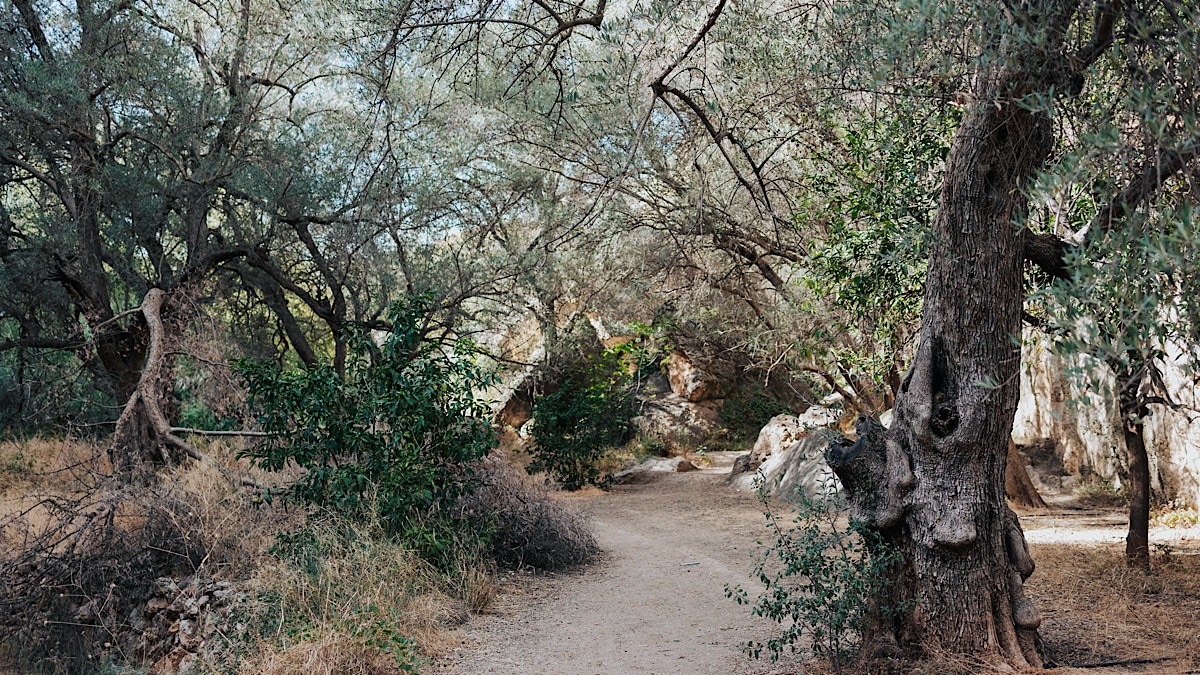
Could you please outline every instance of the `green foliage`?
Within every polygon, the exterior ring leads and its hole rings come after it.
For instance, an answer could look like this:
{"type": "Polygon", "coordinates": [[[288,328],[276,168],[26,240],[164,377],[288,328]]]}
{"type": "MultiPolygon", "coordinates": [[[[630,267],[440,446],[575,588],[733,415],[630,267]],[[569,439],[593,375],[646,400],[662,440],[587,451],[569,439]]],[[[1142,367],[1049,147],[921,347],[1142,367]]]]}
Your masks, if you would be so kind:
{"type": "MultiPolygon", "coordinates": [[[[86,433],[109,421],[117,404],[113,397],[98,386],[92,374],[75,353],[36,349],[15,348],[0,351],[0,435],[27,435],[44,431],[48,428],[67,430],[75,434],[86,433]]],[[[0,315],[0,343],[22,337],[14,322],[0,315]]],[[[0,274],[0,288],[4,288],[5,280],[0,274]]]]}
{"type": "Polygon", "coordinates": [[[827,233],[811,257],[813,264],[807,284],[832,296],[834,304],[860,318],[878,323],[877,331],[894,332],[896,324],[912,322],[920,313],[925,271],[927,235],[936,206],[938,185],[953,120],[924,110],[925,121],[903,116],[861,120],[860,127],[846,132],[844,152],[828,159],[835,171],[812,178],[814,194],[824,195],[827,201],[818,216],[828,221],[827,233]]]}
{"type": "Polygon", "coordinates": [[[355,351],[342,378],[329,364],[285,372],[260,363],[240,362],[237,369],[248,385],[250,407],[257,411],[261,428],[272,436],[272,440],[246,451],[258,466],[277,472],[294,462],[306,472],[289,490],[289,496],[301,502],[351,514],[366,514],[377,510],[388,531],[408,537],[425,554],[436,559],[449,553],[459,535],[447,511],[468,484],[470,463],[484,456],[495,444],[488,406],[472,392],[491,383],[493,379],[473,361],[471,345],[459,341],[451,354],[423,338],[419,328],[431,305],[427,298],[418,297],[392,307],[393,328],[379,348],[363,334],[352,341],[355,351]]]}
{"type": "Polygon", "coordinates": [[[946,153],[957,114],[948,110],[914,105],[871,115],[862,114],[842,123],[842,145],[828,150],[821,159],[826,168],[807,178],[806,207],[797,218],[798,229],[824,233],[813,246],[803,283],[816,299],[806,309],[829,318],[806,336],[799,353],[806,362],[823,363],[864,374],[878,386],[902,367],[904,349],[921,314],[931,227],[946,153]]]}
{"type": "Polygon", "coordinates": [[[1184,203],[1177,208],[1162,208],[1132,217],[1126,227],[1112,231],[1099,242],[1071,253],[1071,278],[1048,286],[1033,298],[1034,307],[1046,313],[1056,335],[1055,350],[1068,354],[1083,354],[1092,358],[1081,361],[1082,368],[1071,368],[1072,374],[1084,380],[1095,379],[1094,367],[1105,364],[1118,373],[1134,373],[1149,363],[1170,359],[1182,364],[1188,361],[1168,352],[1168,342],[1196,357],[1200,338],[1200,235],[1193,207],[1184,203]]]}
{"type": "MultiPolygon", "coordinates": [[[[831,659],[837,669],[855,649],[870,601],[881,596],[887,585],[886,573],[899,559],[898,553],[885,547],[878,534],[859,521],[843,524],[847,506],[830,483],[815,497],[799,493],[793,524],[782,523],[764,494],[763,500],[769,528],[775,538],[763,553],[754,573],[766,590],[753,602],[742,587],[725,586],[726,595],[742,605],[752,605],[752,612],[783,625],[783,633],[764,642],[748,642],[742,648],[756,659],[766,650],[774,662],[786,651],[794,653],[802,638],[809,637],[814,655],[831,659]]],[[[884,612],[894,612],[901,608],[884,608],[884,612]]]]}
{"type": "Polygon", "coordinates": [[[236,429],[239,422],[236,417],[226,416],[219,416],[201,403],[192,401],[182,404],[180,414],[180,425],[184,427],[216,431],[226,431],[236,429]]]}
{"type": "Polygon", "coordinates": [[[561,483],[563,489],[576,490],[588,484],[601,484],[601,472],[596,463],[604,452],[625,442],[628,437],[630,419],[634,414],[633,376],[627,355],[632,348],[622,346],[606,350],[571,368],[558,390],[536,399],[533,409],[533,442],[530,452],[534,458],[529,467],[530,472],[544,471],[561,483]]]}
{"type": "Polygon", "coordinates": [[[753,443],[761,430],[775,415],[786,414],[793,412],[789,406],[760,391],[756,391],[748,395],[730,397],[725,399],[720,410],[720,414],[729,432],[731,442],[735,444],[753,443]]]}
{"type": "Polygon", "coordinates": [[[394,606],[378,607],[371,605],[364,608],[345,624],[343,629],[346,633],[366,646],[393,658],[398,669],[405,673],[417,673],[419,662],[416,655],[416,643],[402,633],[401,610],[394,606]]]}

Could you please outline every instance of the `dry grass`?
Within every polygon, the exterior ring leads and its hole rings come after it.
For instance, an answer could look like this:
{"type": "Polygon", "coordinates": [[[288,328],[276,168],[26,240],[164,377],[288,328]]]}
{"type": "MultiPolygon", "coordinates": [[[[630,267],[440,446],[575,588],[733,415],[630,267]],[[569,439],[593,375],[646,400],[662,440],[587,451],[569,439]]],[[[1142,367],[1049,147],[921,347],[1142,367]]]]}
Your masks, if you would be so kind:
{"type": "Polygon", "coordinates": [[[1096,508],[1119,508],[1125,506],[1127,501],[1123,490],[1106,481],[1098,479],[1094,477],[1078,485],[1072,492],[1072,496],[1079,505],[1096,508]]]}
{"type": "MultiPolygon", "coordinates": [[[[395,673],[422,654],[434,655],[460,642],[456,627],[473,611],[483,611],[497,592],[489,570],[467,561],[450,573],[438,572],[373,526],[330,519],[307,526],[305,510],[262,503],[255,493],[229,479],[236,449],[220,442],[204,446],[215,464],[189,462],[126,487],[110,480],[104,447],[75,440],[34,439],[0,443],[0,661],[14,660],[24,668],[37,664],[64,672],[83,672],[99,659],[152,663],[163,656],[162,650],[140,643],[141,631],[129,622],[155,592],[156,577],[226,579],[247,596],[237,609],[245,631],[211,638],[198,663],[213,668],[232,658],[242,672],[395,673]],[[306,532],[307,541],[283,558],[273,552],[280,532],[306,532]],[[87,614],[92,628],[77,630],[80,607],[90,604],[102,610],[87,614]]],[[[260,482],[281,477],[255,476],[260,482]]]]}
{"type": "Polygon", "coordinates": [[[369,624],[390,635],[402,635],[412,640],[421,653],[436,654],[460,640],[452,629],[466,621],[470,611],[483,611],[495,595],[492,578],[468,562],[450,573],[440,572],[394,540],[385,536],[376,524],[334,519],[308,526],[302,538],[289,546],[283,558],[260,568],[254,578],[259,597],[251,611],[257,615],[261,630],[290,642],[290,636],[343,632],[369,624]]]}
{"type": "Polygon", "coordinates": [[[1200,511],[1190,508],[1166,508],[1153,511],[1150,523],[1152,527],[1183,528],[1190,528],[1200,525],[1200,511]]]}
{"type": "MultiPolygon", "coordinates": [[[[1029,671],[1067,675],[1114,675],[1130,673],[1177,674],[1200,672],[1200,553],[1154,554],[1151,576],[1126,567],[1122,545],[1079,545],[1041,544],[1030,546],[1038,568],[1025,587],[1045,618],[1040,630],[1052,668],[1029,671]]],[[[848,675],[896,674],[915,675],[968,675],[1013,672],[969,657],[947,653],[930,653],[916,663],[884,661],[857,664],[839,671],[848,675]]],[[[838,673],[829,663],[813,659],[800,672],[785,669],[778,672],[838,673]]]]}
{"type": "Polygon", "coordinates": [[[1122,546],[1087,546],[1035,545],[1030,547],[1039,568],[1026,587],[1046,618],[1041,631],[1051,658],[1062,667],[1146,659],[1170,659],[1152,664],[1129,664],[1123,672],[1184,672],[1200,668],[1200,572],[1200,555],[1155,556],[1152,574],[1148,576],[1125,566],[1122,546]]]}
{"type": "MultiPolygon", "coordinates": [[[[126,661],[154,660],[171,647],[142,640],[141,608],[156,592],[155,580],[160,577],[244,581],[268,554],[276,531],[289,527],[297,517],[275,509],[259,508],[252,494],[237,485],[215,465],[192,463],[127,484],[111,480],[103,446],[71,440],[34,438],[0,444],[0,619],[0,640],[8,642],[7,658],[22,665],[64,672],[87,672],[95,662],[107,659],[126,661]]],[[[215,456],[232,461],[232,451],[220,445],[207,448],[215,456]]]]}
{"type": "Polygon", "coordinates": [[[393,658],[341,633],[327,632],[320,636],[305,640],[286,648],[265,646],[258,658],[244,663],[238,671],[245,675],[294,675],[301,673],[308,675],[391,675],[402,672],[393,658]]]}

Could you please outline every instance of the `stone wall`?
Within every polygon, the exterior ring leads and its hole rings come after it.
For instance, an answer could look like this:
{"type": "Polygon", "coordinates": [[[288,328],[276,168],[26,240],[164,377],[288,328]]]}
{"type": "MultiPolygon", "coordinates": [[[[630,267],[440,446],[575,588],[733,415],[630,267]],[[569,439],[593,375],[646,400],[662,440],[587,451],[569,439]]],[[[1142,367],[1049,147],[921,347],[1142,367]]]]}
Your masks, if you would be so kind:
{"type": "MultiPolygon", "coordinates": [[[[1013,437],[1018,445],[1033,446],[1052,440],[1067,470],[1084,480],[1094,476],[1120,486],[1124,472],[1125,453],[1113,376],[1106,368],[1086,368],[1082,357],[1061,358],[1052,353],[1048,341],[1042,336],[1027,332],[1022,352],[1021,397],[1014,424],[1013,437]]],[[[1174,346],[1168,348],[1168,359],[1160,365],[1170,398],[1183,407],[1174,411],[1162,405],[1152,405],[1152,415],[1144,423],[1152,477],[1152,489],[1162,498],[1200,509],[1200,409],[1200,387],[1187,374],[1187,358],[1174,346]]]]}

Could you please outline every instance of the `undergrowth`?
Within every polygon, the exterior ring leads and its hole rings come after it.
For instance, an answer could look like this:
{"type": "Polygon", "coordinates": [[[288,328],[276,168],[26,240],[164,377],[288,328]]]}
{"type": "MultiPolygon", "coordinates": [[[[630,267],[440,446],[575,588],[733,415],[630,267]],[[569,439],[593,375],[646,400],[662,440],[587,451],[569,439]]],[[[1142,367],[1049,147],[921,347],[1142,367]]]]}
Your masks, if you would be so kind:
{"type": "MultiPolygon", "coordinates": [[[[34,438],[0,444],[0,665],[31,673],[123,672],[186,658],[201,673],[404,673],[459,642],[455,628],[472,613],[485,611],[496,593],[496,566],[558,569],[589,560],[597,549],[587,525],[497,456],[475,466],[479,487],[450,508],[471,512],[492,537],[468,554],[434,565],[404,538],[390,534],[378,512],[377,492],[368,485],[360,508],[351,517],[325,509],[298,509],[282,502],[266,503],[227,475],[238,449],[225,443],[200,444],[214,463],[192,463],[147,476],[138,485],[120,486],[111,481],[103,448],[77,441],[34,438]],[[155,599],[163,607],[187,596],[164,588],[211,588],[216,584],[229,599],[220,609],[229,615],[204,614],[204,641],[183,651],[168,626],[175,613],[161,627],[148,604],[155,599]]],[[[253,470],[255,481],[289,480],[289,475],[269,475],[253,470]]]]}
{"type": "Polygon", "coordinates": [[[1080,503],[1094,507],[1120,507],[1126,505],[1127,499],[1123,489],[1106,480],[1092,477],[1078,485],[1073,491],[1073,495],[1080,503]]]}
{"type": "MultiPolygon", "coordinates": [[[[743,645],[744,651],[755,659],[767,653],[774,662],[786,653],[811,652],[815,657],[828,659],[839,673],[844,663],[856,653],[870,600],[882,596],[888,582],[886,574],[899,555],[885,548],[877,533],[857,521],[846,521],[847,505],[832,482],[823,486],[815,496],[798,492],[791,523],[782,518],[764,490],[760,494],[772,539],[765,547],[753,573],[764,590],[754,599],[740,586],[726,586],[725,593],[739,604],[751,606],[753,614],[767,618],[781,626],[782,632],[762,642],[750,641],[743,645]]],[[[897,611],[901,608],[875,608],[883,612],[897,611]]]]}
{"type": "Polygon", "coordinates": [[[383,530],[381,519],[347,518],[327,513],[311,521],[297,533],[281,537],[274,549],[276,559],[260,567],[255,574],[253,598],[241,610],[240,620],[247,630],[230,643],[227,652],[243,673],[298,672],[290,668],[301,662],[330,664],[360,662],[373,664],[371,672],[416,672],[421,662],[420,653],[438,652],[447,630],[465,621],[470,611],[484,609],[494,593],[490,575],[476,574],[479,561],[463,560],[450,569],[438,569],[383,530]]]}

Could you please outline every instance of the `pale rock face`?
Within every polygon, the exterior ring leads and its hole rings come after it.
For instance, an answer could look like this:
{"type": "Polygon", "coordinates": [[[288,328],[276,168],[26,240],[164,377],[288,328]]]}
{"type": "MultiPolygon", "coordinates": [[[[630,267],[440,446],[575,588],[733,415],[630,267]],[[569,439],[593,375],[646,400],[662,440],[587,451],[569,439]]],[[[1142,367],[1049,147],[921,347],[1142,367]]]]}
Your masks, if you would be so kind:
{"type": "MultiPolygon", "coordinates": [[[[1014,423],[1013,438],[1020,445],[1031,445],[1042,439],[1054,439],[1066,470],[1077,476],[1094,474],[1119,486],[1126,455],[1112,373],[1102,368],[1086,388],[1071,377],[1069,370],[1083,365],[1078,358],[1064,360],[1054,355],[1043,338],[1027,332],[1022,350],[1021,397],[1014,423]]],[[[1187,408],[1200,408],[1200,393],[1195,382],[1187,374],[1187,356],[1175,345],[1167,344],[1167,358],[1160,364],[1164,382],[1173,401],[1184,407],[1173,411],[1162,405],[1151,405],[1152,414],[1144,422],[1153,489],[1169,500],[1177,500],[1187,506],[1200,509],[1200,414],[1187,408]]]]}
{"type": "Polygon", "coordinates": [[[800,417],[785,415],[776,416],[762,429],[753,450],[739,459],[730,478],[730,483],[735,489],[746,491],[762,489],[787,499],[793,499],[801,493],[812,496],[837,488],[837,481],[824,459],[824,451],[833,432],[829,427],[836,423],[839,416],[836,412],[825,408],[813,407],[800,417]]]}
{"type": "Polygon", "coordinates": [[[720,398],[729,393],[733,383],[730,378],[724,378],[703,368],[684,352],[675,350],[668,358],[666,365],[667,376],[672,392],[690,402],[696,402],[720,398]]]}
{"type": "Polygon", "coordinates": [[[719,412],[723,400],[707,400],[694,403],[672,393],[663,395],[651,400],[642,401],[640,413],[630,421],[639,434],[644,437],[668,439],[673,438],[685,442],[701,442],[720,429],[722,422],[719,412]]]}
{"type": "Polygon", "coordinates": [[[1194,508],[1200,508],[1200,411],[1200,388],[1180,364],[1185,364],[1187,358],[1176,345],[1168,344],[1166,365],[1162,370],[1163,380],[1170,398],[1182,407],[1174,412],[1161,405],[1151,406],[1154,412],[1145,422],[1146,447],[1150,455],[1152,475],[1158,478],[1164,495],[1169,499],[1177,499],[1194,508]]]}
{"type": "Polygon", "coordinates": [[[1119,483],[1119,471],[1125,452],[1112,376],[1106,372],[1098,374],[1099,380],[1087,391],[1072,381],[1068,369],[1083,365],[1079,363],[1067,363],[1052,353],[1049,345],[1041,338],[1028,333],[1022,351],[1021,392],[1013,430],[1013,439],[1019,445],[1031,445],[1042,439],[1054,439],[1065,468],[1074,475],[1094,474],[1106,480],[1119,483]]]}
{"type": "Polygon", "coordinates": [[[613,474],[613,482],[617,484],[643,483],[648,482],[658,475],[669,473],[679,473],[695,471],[699,468],[684,457],[670,457],[668,458],[653,458],[639,464],[624,469],[613,474]]]}

